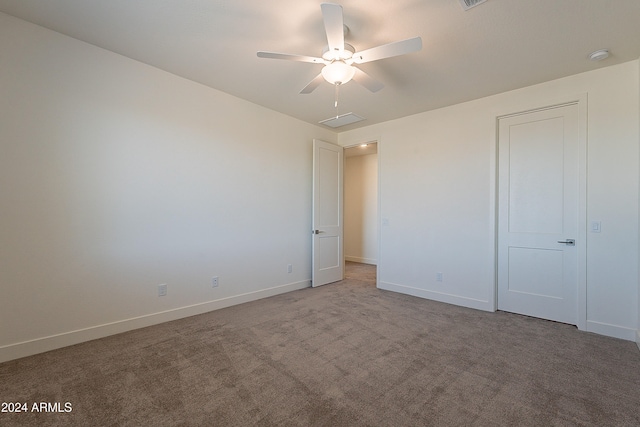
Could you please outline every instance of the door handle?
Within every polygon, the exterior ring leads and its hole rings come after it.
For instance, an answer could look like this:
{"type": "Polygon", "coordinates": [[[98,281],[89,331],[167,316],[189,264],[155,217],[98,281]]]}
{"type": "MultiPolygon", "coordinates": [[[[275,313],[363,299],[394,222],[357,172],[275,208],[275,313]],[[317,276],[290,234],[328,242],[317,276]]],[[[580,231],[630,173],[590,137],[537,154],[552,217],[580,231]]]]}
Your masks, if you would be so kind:
{"type": "Polygon", "coordinates": [[[319,234],[324,233],[323,231],[319,230],[313,230],[312,233],[315,234],[319,234]]]}
{"type": "Polygon", "coordinates": [[[571,246],[575,246],[575,239],[567,239],[564,241],[558,241],[558,243],[567,244],[565,245],[571,246]]]}

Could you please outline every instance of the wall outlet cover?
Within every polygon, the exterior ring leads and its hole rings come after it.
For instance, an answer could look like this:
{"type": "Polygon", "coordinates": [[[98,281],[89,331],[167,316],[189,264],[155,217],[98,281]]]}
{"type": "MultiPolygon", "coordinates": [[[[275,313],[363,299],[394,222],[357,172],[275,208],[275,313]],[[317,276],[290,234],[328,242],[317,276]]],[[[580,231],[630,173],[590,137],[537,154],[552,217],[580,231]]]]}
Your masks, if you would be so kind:
{"type": "Polygon", "coordinates": [[[167,294],[167,284],[162,284],[158,285],[158,296],[166,296],[167,294]]]}

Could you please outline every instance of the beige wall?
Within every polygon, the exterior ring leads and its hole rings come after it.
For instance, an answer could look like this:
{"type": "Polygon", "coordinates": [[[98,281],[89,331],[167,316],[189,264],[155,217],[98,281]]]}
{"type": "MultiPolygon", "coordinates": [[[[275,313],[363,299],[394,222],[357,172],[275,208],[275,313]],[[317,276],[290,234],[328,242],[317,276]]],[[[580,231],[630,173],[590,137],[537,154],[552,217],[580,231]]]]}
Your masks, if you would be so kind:
{"type": "Polygon", "coordinates": [[[370,264],[377,264],[377,229],[378,225],[377,216],[377,181],[378,177],[377,170],[377,154],[369,154],[346,157],[344,175],[344,222],[345,260],[370,264]]]}
{"type": "Polygon", "coordinates": [[[495,310],[495,290],[496,116],[551,105],[561,100],[576,99],[586,93],[588,100],[587,220],[602,220],[602,233],[587,233],[586,310],[585,329],[634,341],[638,327],[638,206],[639,162],[639,61],[633,61],[473,101],[339,134],[340,145],[347,146],[378,139],[380,150],[380,199],[382,227],[378,270],[380,287],[438,300],[488,310],[495,310]],[[436,272],[443,272],[444,282],[436,282],[436,272]]]}
{"type": "Polygon", "coordinates": [[[39,27],[0,13],[0,273],[0,361],[310,285],[311,270],[311,178],[313,137],[336,142],[336,134],[39,27]],[[157,285],[168,284],[168,296],[157,297],[157,285]],[[219,276],[219,288],[211,288],[212,276],[219,276]],[[293,264],[293,273],[287,273],[287,264],[293,264]]]}

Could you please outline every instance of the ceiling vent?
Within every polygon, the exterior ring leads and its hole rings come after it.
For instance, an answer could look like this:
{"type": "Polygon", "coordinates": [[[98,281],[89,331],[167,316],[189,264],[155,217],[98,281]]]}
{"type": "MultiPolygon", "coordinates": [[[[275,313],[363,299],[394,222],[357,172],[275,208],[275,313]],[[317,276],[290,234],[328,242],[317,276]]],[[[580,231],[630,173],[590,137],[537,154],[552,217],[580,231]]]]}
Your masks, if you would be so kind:
{"type": "Polygon", "coordinates": [[[330,127],[335,128],[339,127],[358,122],[364,120],[363,118],[359,116],[352,113],[347,113],[341,115],[320,121],[319,123],[330,127]]]}
{"type": "Polygon", "coordinates": [[[468,10],[478,5],[487,1],[488,0],[459,0],[464,10],[468,10]]]}

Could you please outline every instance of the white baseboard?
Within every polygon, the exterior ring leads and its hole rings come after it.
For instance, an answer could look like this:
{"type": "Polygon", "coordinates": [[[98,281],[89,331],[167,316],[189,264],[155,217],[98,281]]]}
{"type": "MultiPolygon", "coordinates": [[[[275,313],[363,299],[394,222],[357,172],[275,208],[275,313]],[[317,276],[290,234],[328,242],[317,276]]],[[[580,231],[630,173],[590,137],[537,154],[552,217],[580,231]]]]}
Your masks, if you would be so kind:
{"type": "Polygon", "coordinates": [[[421,289],[403,285],[380,281],[378,284],[378,288],[432,300],[485,311],[494,311],[490,302],[456,295],[443,293],[421,289]]]}
{"type": "Polygon", "coordinates": [[[351,256],[345,256],[345,261],[347,261],[361,263],[373,265],[377,265],[377,260],[375,259],[366,258],[351,256]]]}
{"type": "Polygon", "coordinates": [[[595,321],[587,320],[587,326],[586,331],[596,333],[602,335],[618,338],[630,341],[634,341],[638,342],[637,337],[638,331],[634,329],[629,328],[595,321]]]}
{"type": "MultiPolygon", "coordinates": [[[[380,281],[378,287],[382,289],[401,293],[423,298],[465,307],[487,311],[494,311],[490,302],[460,296],[421,289],[403,285],[380,281]]],[[[587,326],[586,331],[612,337],[631,341],[635,341],[640,350],[640,330],[633,329],[615,325],[592,321],[587,321],[587,326]]]]}
{"type": "Polygon", "coordinates": [[[296,290],[310,287],[312,281],[307,280],[278,286],[257,291],[206,302],[142,316],[77,330],[17,343],[0,347],[0,363],[96,339],[166,322],[196,315],[260,299],[296,290]]]}

